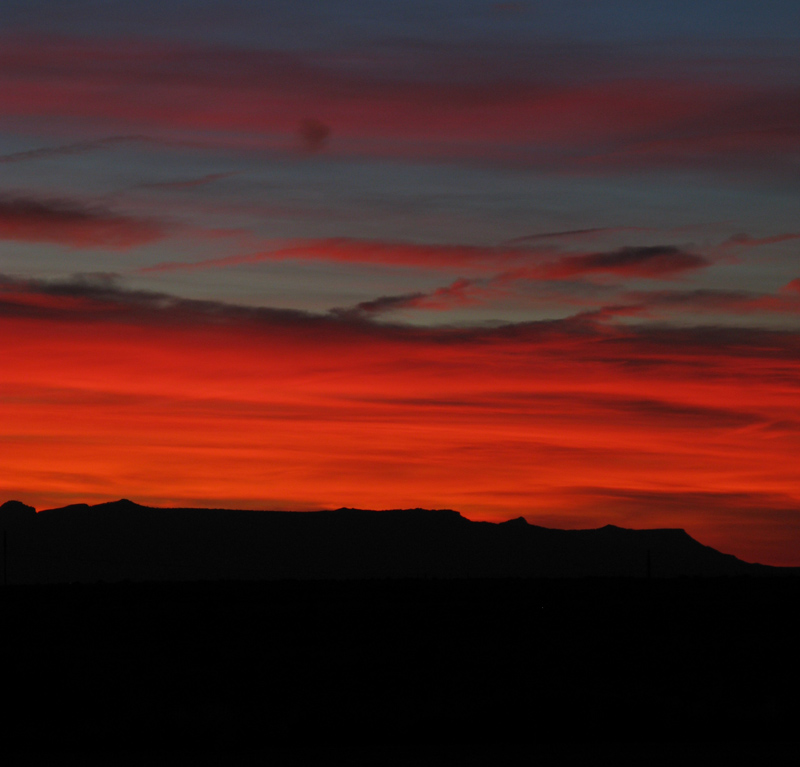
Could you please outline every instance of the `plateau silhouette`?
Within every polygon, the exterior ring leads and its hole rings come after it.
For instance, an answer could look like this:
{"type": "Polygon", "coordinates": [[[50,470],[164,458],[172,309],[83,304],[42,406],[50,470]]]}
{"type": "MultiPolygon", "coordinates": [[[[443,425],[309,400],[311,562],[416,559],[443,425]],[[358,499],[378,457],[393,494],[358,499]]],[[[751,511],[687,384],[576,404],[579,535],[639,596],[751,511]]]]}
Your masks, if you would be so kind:
{"type": "Polygon", "coordinates": [[[242,748],[271,751],[271,763],[298,763],[364,748],[364,763],[417,761],[420,754],[447,761],[498,763],[508,754],[558,752],[585,744],[596,759],[598,742],[771,742],[795,737],[798,714],[795,616],[800,586],[794,570],[751,565],[702,545],[680,530],[550,530],[517,520],[497,524],[474,522],[448,510],[277,512],[151,508],[124,501],[40,511],[15,501],[0,506],[8,585],[0,589],[6,659],[4,690],[12,704],[0,728],[7,749],[212,750],[228,755],[242,748]]]}
{"type": "Polygon", "coordinates": [[[331,511],[295,512],[146,507],[125,499],[94,505],[78,504],[39,512],[15,500],[0,506],[0,523],[6,535],[6,578],[17,583],[314,579],[574,577],[657,577],[788,574],[794,570],[747,563],[699,543],[681,529],[632,530],[611,526],[586,530],[559,530],[532,525],[520,518],[500,523],[472,522],[453,510],[406,509],[375,511],[346,508],[331,511]]]}

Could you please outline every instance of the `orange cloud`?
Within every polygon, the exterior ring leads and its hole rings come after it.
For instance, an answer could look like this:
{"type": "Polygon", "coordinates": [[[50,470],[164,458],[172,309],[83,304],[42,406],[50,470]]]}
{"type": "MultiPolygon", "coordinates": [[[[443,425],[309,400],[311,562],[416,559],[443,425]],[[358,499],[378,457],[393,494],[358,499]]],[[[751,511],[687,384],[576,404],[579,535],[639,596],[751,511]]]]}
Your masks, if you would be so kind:
{"type": "Polygon", "coordinates": [[[355,317],[323,316],[178,299],[167,295],[124,291],[112,282],[45,283],[7,280],[0,285],[0,354],[7,363],[1,385],[0,494],[44,506],[125,496],[149,503],[251,507],[410,506],[454,507],[479,520],[525,515],[531,520],[572,527],[595,523],[683,526],[710,544],[749,559],[797,565],[798,531],[784,510],[798,504],[800,335],[748,329],[619,327],[587,317],[486,328],[421,328],[374,324],[355,317]],[[720,498],[750,498],[723,513],[720,498]],[[676,497],[695,499],[690,505],[669,502],[676,497]],[[579,487],[594,488],[590,496],[575,493],[579,487]],[[750,535],[757,520],[762,539],[750,535]]]}

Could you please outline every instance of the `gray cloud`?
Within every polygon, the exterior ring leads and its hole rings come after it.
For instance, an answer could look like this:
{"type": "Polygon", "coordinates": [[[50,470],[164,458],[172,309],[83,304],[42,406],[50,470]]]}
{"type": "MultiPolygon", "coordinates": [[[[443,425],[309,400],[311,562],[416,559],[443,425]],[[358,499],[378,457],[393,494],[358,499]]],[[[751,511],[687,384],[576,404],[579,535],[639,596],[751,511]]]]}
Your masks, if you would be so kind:
{"type": "Polygon", "coordinates": [[[164,225],[158,222],[118,214],[98,206],[89,206],[74,200],[37,198],[30,196],[0,195],[0,239],[30,242],[52,242],[71,247],[103,247],[115,249],[125,249],[161,239],[167,235],[164,225]]]}
{"type": "Polygon", "coordinates": [[[64,156],[78,155],[107,148],[115,145],[135,143],[161,143],[145,135],[120,135],[62,145],[52,146],[0,155],[0,164],[5,164],[38,160],[64,156]]]}

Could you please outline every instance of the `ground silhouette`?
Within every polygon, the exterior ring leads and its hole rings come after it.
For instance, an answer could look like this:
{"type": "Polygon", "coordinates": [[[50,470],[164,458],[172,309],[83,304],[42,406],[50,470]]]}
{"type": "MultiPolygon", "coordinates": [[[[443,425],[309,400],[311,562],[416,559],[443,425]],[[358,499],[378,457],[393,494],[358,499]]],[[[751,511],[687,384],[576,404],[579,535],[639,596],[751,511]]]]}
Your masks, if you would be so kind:
{"type": "Polygon", "coordinates": [[[123,501],[39,512],[16,501],[0,507],[8,548],[8,585],[0,589],[5,661],[3,689],[10,704],[0,726],[6,750],[214,750],[227,756],[240,749],[269,751],[272,765],[340,755],[358,764],[442,760],[494,764],[517,756],[613,754],[620,743],[639,743],[652,761],[652,742],[713,743],[714,759],[725,742],[746,753],[740,741],[758,741],[759,758],[771,742],[796,737],[799,675],[794,624],[800,581],[791,571],[750,565],[703,546],[679,530],[633,531],[610,527],[587,531],[546,530],[518,520],[496,525],[470,522],[455,512],[418,510],[285,513],[148,508],[123,501]]]}
{"type": "Polygon", "coordinates": [[[794,610],[799,592],[797,578],[744,578],[447,579],[185,583],[71,584],[12,586],[0,589],[6,660],[2,687],[10,704],[0,726],[5,748],[216,749],[227,755],[238,748],[282,749],[298,761],[303,749],[368,749],[380,764],[405,754],[404,764],[437,747],[448,762],[453,755],[482,753],[487,764],[506,748],[534,757],[547,747],[562,751],[577,743],[648,741],[771,741],[796,737],[798,706],[794,610]]]}
{"type": "Polygon", "coordinates": [[[609,525],[595,530],[555,530],[528,524],[522,517],[502,523],[472,522],[455,511],[415,509],[372,511],[344,508],[332,511],[290,512],[145,507],[124,499],[92,506],[80,504],[38,512],[15,500],[0,506],[0,522],[7,536],[7,579],[20,583],[154,581],[405,578],[572,577],[601,576],[662,577],[778,574],[789,570],[747,563],[698,543],[681,529],[631,530],[609,525]]]}

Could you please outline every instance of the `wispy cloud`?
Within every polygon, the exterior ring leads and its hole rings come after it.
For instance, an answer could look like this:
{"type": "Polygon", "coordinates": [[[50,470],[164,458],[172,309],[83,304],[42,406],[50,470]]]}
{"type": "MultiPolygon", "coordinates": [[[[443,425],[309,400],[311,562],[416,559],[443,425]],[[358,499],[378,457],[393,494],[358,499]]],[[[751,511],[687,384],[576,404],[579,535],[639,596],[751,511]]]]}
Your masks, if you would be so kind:
{"type": "MultiPolygon", "coordinates": [[[[301,151],[509,163],[576,172],[662,167],[710,167],[774,171],[797,149],[797,88],[790,78],[754,77],[753,59],[722,61],[718,70],[670,71],[663,61],[656,66],[643,53],[628,53],[627,67],[607,65],[608,54],[580,44],[538,51],[485,49],[478,69],[462,48],[445,46],[435,55],[420,45],[401,52],[352,56],[303,52],[210,48],[125,41],[5,39],[0,80],[5,115],[23,118],[78,118],[96,130],[112,124],[127,134],[146,132],[176,140],[206,138],[227,145],[241,144],[301,151]],[[434,69],[419,66],[428,57],[434,69]]],[[[46,156],[48,152],[77,152],[100,148],[100,142],[90,140],[67,147],[10,155],[7,162],[46,156]]]]}
{"type": "Polygon", "coordinates": [[[504,280],[553,280],[600,274],[653,279],[668,279],[710,266],[711,260],[675,246],[626,247],[606,252],[593,252],[565,255],[550,247],[534,248],[501,246],[497,247],[454,244],[426,244],[361,240],[349,238],[297,241],[287,244],[280,244],[262,252],[194,262],[168,262],[144,268],[142,272],[161,272],[225,268],[254,263],[287,260],[310,260],[406,267],[435,270],[461,269],[479,273],[506,271],[504,280]]]}
{"type": "Polygon", "coordinates": [[[85,321],[99,324],[107,322],[182,323],[246,323],[259,321],[325,324],[325,318],[299,311],[240,306],[224,302],[189,299],[161,292],[127,289],[117,274],[77,274],[68,279],[45,280],[20,278],[0,274],[0,314],[8,317],[19,316],[33,318],[85,321]]]}
{"type": "MultiPolygon", "coordinates": [[[[369,319],[393,308],[419,305],[426,301],[472,301],[471,291],[481,292],[481,284],[463,280],[427,293],[383,297],[356,305],[353,310],[337,310],[325,314],[186,298],[162,292],[126,288],[118,274],[77,274],[69,279],[42,280],[0,274],[0,298],[5,316],[23,315],[29,317],[59,318],[101,323],[113,319],[151,324],[160,322],[173,323],[223,324],[234,332],[237,327],[249,327],[256,323],[339,329],[347,335],[354,329],[368,337],[435,340],[437,345],[447,340],[457,343],[482,341],[488,338],[525,341],[553,339],[555,333],[583,338],[602,337],[606,351],[616,342],[629,346],[630,357],[642,363],[651,355],[634,353],[634,348],[642,344],[640,351],[653,344],[670,358],[672,353],[694,356],[718,348],[735,357],[752,349],[766,353],[762,345],[768,342],[770,354],[800,355],[800,335],[790,331],[774,331],[745,326],[725,328],[709,327],[672,327],[661,325],[606,324],[618,316],[637,316],[643,307],[674,302],[722,302],[761,301],[771,296],[707,291],[655,291],[630,294],[642,300],[640,304],[609,305],[596,311],[584,311],[562,319],[505,323],[493,327],[473,326],[434,328],[386,323],[374,324],[369,319]]],[[[786,293],[787,300],[796,301],[796,290],[791,282],[786,293]]],[[[599,348],[589,345],[586,350],[592,357],[599,348]]]]}
{"type": "Polygon", "coordinates": [[[798,278],[793,280],[788,283],[782,288],[782,292],[784,292],[792,294],[796,293],[800,294],[800,278],[798,278]]]}
{"type": "MultiPolygon", "coordinates": [[[[114,275],[86,275],[58,281],[0,277],[0,355],[6,360],[0,414],[5,434],[1,486],[36,495],[87,492],[101,480],[108,493],[147,494],[160,487],[173,500],[200,496],[259,506],[265,483],[274,497],[305,498],[311,485],[320,504],[352,503],[364,506],[427,505],[458,508],[476,517],[561,512],[562,523],[574,513],[601,523],[638,513],[643,527],[662,519],[652,511],[652,495],[674,494],[674,503],[660,505],[673,525],[696,533],[715,497],[784,496],[787,508],[797,498],[798,392],[800,385],[800,333],[745,327],[673,327],[617,322],[601,313],[491,327],[422,327],[370,321],[366,311],[350,315],[316,314],[187,299],[171,294],[126,289],[114,275]],[[589,498],[568,490],[594,487],[589,498]],[[694,503],[683,517],[679,499],[694,503]]],[[[798,532],[780,517],[759,516],[754,504],[742,504],[725,539],[737,554],[778,557],[778,549],[758,548],[747,531],[750,519],[795,552],[798,532]]],[[[470,286],[449,286],[451,295],[470,286]]]]}
{"type": "Polygon", "coordinates": [[[669,279],[685,273],[705,268],[712,264],[707,258],[686,251],[674,246],[647,246],[645,247],[624,247],[613,251],[565,256],[555,261],[527,270],[523,270],[516,275],[512,272],[509,276],[517,276],[529,279],[562,279],[599,274],[604,274],[630,278],[669,279]]]}
{"type": "Polygon", "coordinates": [[[220,173],[208,174],[194,178],[173,181],[161,182],[155,182],[137,185],[141,188],[160,190],[178,190],[191,189],[197,187],[205,186],[224,179],[236,176],[241,174],[241,172],[224,172],[220,173]]]}
{"type": "Polygon", "coordinates": [[[156,241],[166,236],[166,227],[157,221],[121,215],[101,207],[88,205],[72,200],[39,198],[28,196],[6,196],[0,196],[0,240],[12,240],[30,242],[53,242],[73,248],[97,248],[126,249],[156,241]]]}
{"type": "Polygon", "coordinates": [[[406,309],[420,309],[430,311],[446,311],[457,307],[474,306],[482,303],[484,299],[497,296],[497,290],[487,289],[473,280],[459,279],[449,285],[431,291],[381,297],[360,303],[353,307],[344,309],[333,309],[332,313],[337,316],[373,318],[383,314],[406,309]]]}
{"type": "Polygon", "coordinates": [[[752,248],[792,241],[800,239],[800,232],[790,232],[760,237],[754,237],[746,233],[740,233],[733,236],[720,245],[721,248],[739,247],[752,248]]]}
{"type": "Polygon", "coordinates": [[[130,135],[126,136],[110,136],[94,140],[78,142],[64,145],[50,146],[0,155],[0,164],[10,164],[64,156],[78,155],[100,150],[117,145],[143,143],[147,144],[156,143],[152,138],[142,135],[130,135]]]}
{"type": "Polygon", "coordinates": [[[206,260],[198,262],[172,262],[159,264],[145,268],[142,272],[160,272],[225,268],[270,261],[295,260],[309,260],[347,263],[413,267],[432,270],[465,269],[484,271],[501,268],[506,265],[520,262],[533,253],[520,248],[498,247],[488,247],[454,244],[427,244],[363,240],[352,238],[332,238],[315,240],[298,240],[287,243],[280,243],[260,252],[206,260]]]}
{"type": "Polygon", "coordinates": [[[537,233],[514,238],[502,244],[517,246],[532,242],[554,240],[581,241],[595,238],[599,235],[608,235],[636,233],[647,233],[657,231],[650,227],[616,226],[618,227],[596,227],[580,229],[549,232],[537,233]]]}
{"type": "Polygon", "coordinates": [[[735,317],[760,313],[794,315],[800,314],[800,293],[794,280],[775,293],[766,293],[713,289],[642,291],[629,294],[626,298],[638,304],[647,312],[655,315],[673,312],[689,312],[692,316],[712,313],[729,315],[735,317]]]}

